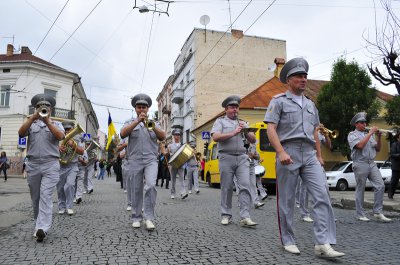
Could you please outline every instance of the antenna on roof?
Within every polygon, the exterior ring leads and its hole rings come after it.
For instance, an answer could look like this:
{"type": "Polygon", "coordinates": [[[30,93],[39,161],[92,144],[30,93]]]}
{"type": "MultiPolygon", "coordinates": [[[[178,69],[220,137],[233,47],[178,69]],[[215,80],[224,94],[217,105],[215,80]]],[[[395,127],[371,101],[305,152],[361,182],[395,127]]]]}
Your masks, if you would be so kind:
{"type": "Polygon", "coordinates": [[[210,17],[208,15],[204,15],[200,17],[200,24],[204,25],[205,31],[205,43],[206,41],[206,27],[207,25],[210,21],[210,17]]]}

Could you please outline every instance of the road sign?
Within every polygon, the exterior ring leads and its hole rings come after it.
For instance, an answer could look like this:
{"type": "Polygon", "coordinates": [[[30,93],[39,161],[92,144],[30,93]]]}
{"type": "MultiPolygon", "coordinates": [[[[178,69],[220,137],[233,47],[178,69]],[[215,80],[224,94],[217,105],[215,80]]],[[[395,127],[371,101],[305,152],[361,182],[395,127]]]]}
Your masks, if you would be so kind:
{"type": "Polygon", "coordinates": [[[21,148],[26,148],[27,146],[27,138],[25,137],[19,137],[18,143],[18,147],[21,148]]]}
{"type": "Polygon", "coordinates": [[[83,138],[86,140],[90,140],[91,139],[91,135],[86,133],[84,135],[83,133],[83,138]]]}
{"type": "Polygon", "coordinates": [[[203,131],[202,134],[202,139],[205,140],[209,140],[210,138],[210,132],[208,131],[203,131]]]}

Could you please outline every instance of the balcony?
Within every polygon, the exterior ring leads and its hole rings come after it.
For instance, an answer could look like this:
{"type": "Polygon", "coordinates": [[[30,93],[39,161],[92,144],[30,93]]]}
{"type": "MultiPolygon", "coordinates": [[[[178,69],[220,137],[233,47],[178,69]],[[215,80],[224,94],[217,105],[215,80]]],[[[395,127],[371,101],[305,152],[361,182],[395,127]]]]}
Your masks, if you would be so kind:
{"type": "Polygon", "coordinates": [[[182,117],[176,116],[171,119],[171,128],[181,128],[181,130],[184,126],[184,118],[182,117]]]}
{"type": "Polygon", "coordinates": [[[184,98],[184,94],[183,89],[179,88],[176,89],[172,91],[171,100],[173,103],[178,104],[182,102],[184,98]]]}
{"type": "Polygon", "coordinates": [[[166,106],[163,106],[162,110],[162,114],[166,114],[167,115],[171,114],[171,112],[170,108],[167,107],[169,106],[164,105],[166,106]]]}
{"type": "MultiPolygon", "coordinates": [[[[55,117],[65,119],[69,119],[74,120],[75,118],[75,112],[67,109],[55,108],[53,108],[51,115],[51,117],[55,117]]],[[[29,108],[29,115],[33,114],[35,110],[35,108],[34,107],[30,105],[29,108]]]]}

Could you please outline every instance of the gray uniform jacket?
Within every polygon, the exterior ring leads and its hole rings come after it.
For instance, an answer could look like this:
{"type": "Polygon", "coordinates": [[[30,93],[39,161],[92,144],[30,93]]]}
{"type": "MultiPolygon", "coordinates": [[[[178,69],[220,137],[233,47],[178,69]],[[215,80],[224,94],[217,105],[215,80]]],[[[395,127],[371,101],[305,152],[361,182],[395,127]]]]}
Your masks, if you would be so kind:
{"type": "MultiPolygon", "coordinates": [[[[59,149],[59,140],[55,137],[47,126],[43,121],[39,120],[35,120],[32,124],[27,132],[27,135],[20,135],[23,136],[28,136],[28,146],[27,157],[29,161],[34,163],[47,162],[50,160],[55,160],[59,159],[60,154],[59,149]]],[[[61,123],[57,121],[52,122],[60,131],[65,132],[65,131],[61,123]]]]}
{"type": "MultiPolygon", "coordinates": [[[[241,134],[238,134],[226,140],[218,142],[218,150],[220,154],[226,154],[237,155],[246,153],[246,149],[244,146],[243,138],[241,134]]],[[[225,114],[225,116],[218,118],[215,122],[212,128],[211,133],[212,134],[216,132],[223,133],[228,133],[234,131],[239,125],[237,119],[233,120],[229,118],[225,114]]],[[[245,125],[245,126],[246,129],[249,126],[245,125]]]]}
{"type": "Polygon", "coordinates": [[[369,140],[365,146],[361,149],[356,148],[355,146],[366,136],[365,133],[357,130],[353,130],[355,131],[350,132],[348,136],[348,141],[351,151],[351,157],[354,162],[366,162],[368,163],[374,161],[374,160],[376,156],[376,151],[375,146],[376,148],[377,143],[374,137],[375,136],[371,136],[369,140]]]}
{"type": "Polygon", "coordinates": [[[315,145],[314,132],[315,128],[320,124],[318,111],[314,103],[308,98],[303,95],[303,109],[293,99],[292,93],[288,91],[285,93],[279,94],[273,97],[267,110],[264,120],[265,122],[277,124],[277,133],[281,142],[281,143],[294,140],[305,140],[315,145]]]}
{"type": "MultiPolygon", "coordinates": [[[[127,160],[134,161],[139,161],[147,163],[153,161],[157,161],[158,151],[159,147],[157,141],[157,137],[154,131],[151,131],[146,128],[142,122],[141,122],[132,130],[128,137],[128,145],[126,149],[126,156],[127,160]]],[[[134,120],[130,120],[125,123],[123,127],[127,126],[134,120]]],[[[160,125],[157,123],[155,123],[156,128],[160,128],[160,125]]]]}

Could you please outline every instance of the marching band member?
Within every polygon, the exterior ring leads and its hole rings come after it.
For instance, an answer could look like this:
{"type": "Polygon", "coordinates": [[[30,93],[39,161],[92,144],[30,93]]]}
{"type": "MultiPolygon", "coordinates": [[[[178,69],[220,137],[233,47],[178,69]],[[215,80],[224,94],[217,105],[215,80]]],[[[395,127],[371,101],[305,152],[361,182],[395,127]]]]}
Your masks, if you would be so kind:
{"type": "Polygon", "coordinates": [[[222,218],[221,225],[227,225],[231,222],[232,214],[232,204],[233,182],[234,175],[236,175],[239,189],[240,221],[240,225],[245,226],[254,226],[258,224],[250,219],[251,196],[250,192],[249,163],[244,144],[245,137],[250,143],[254,143],[256,140],[254,133],[242,133],[242,129],[248,126],[244,122],[238,120],[240,97],[236,96],[231,96],[222,101],[222,107],[225,108],[225,116],[218,118],[215,122],[211,131],[212,139],[218,143],[219,161],[219,168],[221,179],[221,214],[222,218]]]}
{"type": "MultiPolygon", "coordinates": [[[[86,193],[84,190],[84,193],[90,194],[94,191],[93,189],[94,185],[93,184],[94,170],[94,166],[97,161],[97,157],[95,149],[88,152],[88,162],[85,168],[85,172],[83,182],[84,186],[86,186],[86,193]]],[[[86,147],[88,148],[91,144],[93,140],[92,139],[88,139],[87,141],[86,139],[86,147]]]]}
{"type": "Polygon", "coordinates": [[[161,130],[159,124],[155,124],[154,129],[148,129],[144,123],[148,121],[147,114],[152,104],[151,98],[145,94],[138,94],[132,98],[131,103],[137,113],[137,118],[124,124],[120,134],[122,139],[128,137],[128,145],[126,149],[127,165],[126,170],[127,176],[131,181],[132,211],[132,227],[139,228],[144,217],[144,223],[147,230],[154,230],[155,226],[153,222],[155,217],[154,210],[156,202],[157,192],[155,188],[155,184],[157,176],[158,166],[157,158],[158,152],[158,145],[157,140],[165,140],[165,132],[161,130]],[[144,188],[144,178],[147,185],[144,188]]]}
{"type": "Polygon", "coordinates": [[[306,88],[308,65],[307,61],[301,58],[296,58],[287,62],[282,69],[280,75],[280,81],[288,85],[286,93],[275,95],[271,101],[266,112],[264,122],[268,123],[267,132],[269,140],[276,151],[277,193],[279,226],[281,241],[285,251],[295,254],[301,254],[295,242],[294,232],[292,227],[297,179],[299,175],[307,188],[313,203],[312,211],[314,219],[314,232],[315,242],[314,251],[316,255],[329,258],[341,257],[345,254],[332,249],[331,244],[336,244],[336,229],[334,215],[326,185],[326,177],[322,165],[323,164],[317,130],[315,129],[320,125],[318,111],[315,104],[303,94],[306,88]]]}
{"type": "MultiPolygon", "coordinates": [[[[84,191],[84,186],[83,182],[85,174],[85,170],[88,163],[88,155],[86,150],[85,149],[83,155],[79,155],[78,158],[78,172],[76,178],[76,183],[75,202],[79,205],[82,201],[82,195],[84,191]]],[[[90,146],[90,140],[85,140],[84,139],[85,143],[87,149],[89,144],[90,146]]]]}
{"type": "MultiPolygon", "coordinates": [[[[187,172],[186,177],[187,175],[187,180],[188,186],[187,184],[188,189],[188,193],[191,194],[192,192],[192,187],[194,183],[194,187],[196,194],[199,194],[200,190],[199,191],[198,174],[198,169],[199,161],[197,161],[196,156],[197,155],[193,155],[187,162],[187,172]]],[[[196,147],[196,144],[193,140],[191,143],[190,141],[190,145],[195,151],[196,147]]]]}
{"type": "Polygon", "coordinates": [[[31,99],[31,103],[36,109],[35,113],[25,121],[19,129],[18,133],[20,137],[24,137],[28,136],[27,155],[26,167],[27,177],[32,203],[35,222],[35,231],[34,236],[36,236],[38,242],[42,242],[47,235],[52,223],[52,205],[53,207],[52,197],[53,191],[58,182],[60,177],[59,172],[60,168],[59,159],[60,156],[58,143],[64,138],[64,129],[60,122],[52,121],[50,117],[51,110],[56,104],[56,100],[51,96],[44,94],[38,94],[31,99]],[[44,117],[39,116],[39,112],[41,107],[47,108],[48,115],[44,117]]]}
{"type": "MultiPolygon", "coordinates": [[[[81,141],[81,135],[76,135],[65,144],[67,145],[60,145],[60,153],[66,153],[68,157],[66,157],[67,161],[61,161],[60,174],[60,178],[57,184],[58,204],[59,214],[64,214],[66,210],[68,215],[74,215],[73,206],[73,202],[75,190],[75,181],[79,170],[78,167],[78,155],[84,155],[84,148],[78,145],[81,141]]],[[[69,121],[63,121],[62,124],[67,135],[74,127],[74,123],[69,121]]]]}
{"type": "Polygon", "coordinates": [[[122,160],[122,166],[121,164],[123,183],[123,187],[127,194],[127,206],[126,210],[131,212],[132,208],[131,192],[130,185],[131,181],[127,173],[127,167],[128,161],[126,158],[126,149],[128,145],[128,141],[127,138],[123,138],[117,147],[117,151],[118,151],[122,160]]]}
{"type": "MultiPolygon", "coordinates": [[[[265,205],[265,203],[260,201],[260,197],[258,196],[257,179],[257,178],[261,181],[260,177],[256,176],[255,172],[255,168],[256,164],[260,160],[260,156],[256,150],[256,146],[253,142],[253,144],[249,144],[249,147],[247,152],[249,159],[250,179],[250,191],[252,199],[253,204],[256,209],[261,207],[265,205]]],[[[261,200],[265,200],[266,199],[265,195],[261,198],[261,200]]],[[[264,192],[265,194],[265,191],[263,188],[264,192]]]]}
{"type": "Polygon", "coordinates": [[[363,208],[364,198],[364,194],[366,181],[368,178],[374,188],[374,205],[373,209],[374,217],[383,222],[389,222],[392,220],[382,215],[383,205],[383,199],[385,188],[383,180],[379,169],[374,161],[377,152],[379,152],[381,147],[381,134],[377,127],[372,127],[367,134],[366,132],[366,113],[360,112],[353,117],[350,123],[353,126],[355,126],[355,130],[349,133],[348,137],[348,141],[351,151],[351,157],[353,161],[353,169],[355,176],[356,183],[355,202],[357,215],[357,219],[361,221],[370,221],[363,208]],[[376,141],[373,135],[377,132],[377,139],[376,141]]]}
{"type": "MultiPolygon", "coordinates": [[[[175,199],[176,185],[176,180],[178,179],[180,186],[180,193],[181,199],[185,199],[188,195],[186,191],[186,189],[184,181],[184,170],[183,166],[180,168],[175,168],[170,165],[169,167],[171,179],[171,199],[175,199]]],[[[181,139],[181,130],[179,129],[174,129],[172,132],[173,139],[172,143],[168,145],[168,151],[170,155],[170,158],[174,155],[177,150],[182,146],[181,139]]]]}

